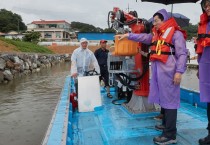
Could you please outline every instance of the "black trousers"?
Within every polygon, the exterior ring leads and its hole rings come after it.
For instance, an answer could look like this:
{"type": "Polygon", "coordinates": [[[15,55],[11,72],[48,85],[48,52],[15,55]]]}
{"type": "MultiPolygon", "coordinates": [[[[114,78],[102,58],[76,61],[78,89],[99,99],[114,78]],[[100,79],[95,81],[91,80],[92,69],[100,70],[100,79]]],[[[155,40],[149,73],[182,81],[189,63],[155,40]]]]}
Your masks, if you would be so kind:
{"type": "Polygon", "coordinates": [[[210,134],[210,103],[207,103],[207,112],[208,124],[207,128],[209,136],[210,134]]]}
{"type": "Polygon", "coordinates": [[[160,115],[161,114],[163,114],[164,116],[165,112],[164,108],[161,107],[160,115]]]}
{"type": "Polygon", "coordinates": [[[101,77],[100,75],[99,79],[100,77],[100,81],[103,80],[105,84],[105,86],[109,86],[109,74],[107,66],[100,66],[101,77]]]}
{"type": "Polygon", "coordinates": [[[162,123],[165,127],[165,129],[163,131],[162,135],[168,138],[175,139],[176,139],[177,127],[176,129],[177,115],[177,109],[167,109],[163,108],[164,110],[164,116],[162,122],[162,123]]]}

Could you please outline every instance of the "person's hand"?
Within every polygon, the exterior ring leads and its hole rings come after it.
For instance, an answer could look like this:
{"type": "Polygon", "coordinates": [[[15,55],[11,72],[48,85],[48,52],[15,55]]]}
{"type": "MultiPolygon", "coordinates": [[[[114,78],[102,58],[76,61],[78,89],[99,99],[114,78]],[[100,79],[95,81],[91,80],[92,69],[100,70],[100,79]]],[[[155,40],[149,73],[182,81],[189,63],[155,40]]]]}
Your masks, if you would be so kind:
{"type": "Polygon", "coordinates": [[[119,40],[124,40],[122,39],[128,38],[129,34],[130,33],[125,33],[127,34],[122,34],[116,35],[114,36],[119,38],[119,40]]]}
{"type": "Polygon", "coordinates": [[[199,80],[199,71],[197,71],[196,75],[199,80]]]}
{"type": "Polygon", "coordinates": [[[177,72],[176,72],[174,76],[174,80],[173,81],[175,85],[179,85],[181,82],[182,74],[177,72]]]}
{"type": "Polygon", "coordinates": [[[148,57],[148,54],[150,54],[141,50],[139,50],[139,53],[145,57],[148,57]]]}
{"type": "Polygon", "coordinates": [[[77,73],[73,73],[72,76],[72,77],[76,78],[78,74],[77,73]]]}

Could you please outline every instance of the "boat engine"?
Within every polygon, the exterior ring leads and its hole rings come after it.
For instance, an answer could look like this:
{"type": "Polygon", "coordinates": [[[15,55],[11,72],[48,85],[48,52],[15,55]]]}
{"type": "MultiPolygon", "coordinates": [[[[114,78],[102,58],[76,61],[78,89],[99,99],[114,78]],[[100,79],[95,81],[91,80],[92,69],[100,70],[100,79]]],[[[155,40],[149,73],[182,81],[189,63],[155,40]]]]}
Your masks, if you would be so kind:
{"type": "MultiPolygon", "coordinates": [[[[116,86],[117,88],[118,97],[127,96],[127,101],[129,102],[122,104],[132,112],[145,112],[146,108],[143,106],[149,106],[151,111],[151,106],[147,104],[142,106],[134,106],[136,105],[141,105],[135,102],[146,100],[149,92],[149,58],[141,55],[139,52],[140,50],[148,54],[149,46],[145,45],[146,44],[138,43],[137,45],[133,44],[130,40],[120,40],[119,42],[117,37],[115,37],[115,43],[113,52],[109,53],[108,59],[109,77],[109,81],[110,85],[116,86]],[[130,53],[132,49],[135,53],[130,53]],[[127,50],[126,52],[118,52],[120,51],[124,51],[127,50]],[[127,95],[132,95],[132,98],[127,95]]],[[[136,11],[125,12],[117,7],[114,7],[113,10],[108,13],[108,27],[114,29],[117,34],[122,34],[130,32],[138,34],[143,33],[150,33],[150,24],[144,19],[138,18],[138,15],[136,11]]]]}

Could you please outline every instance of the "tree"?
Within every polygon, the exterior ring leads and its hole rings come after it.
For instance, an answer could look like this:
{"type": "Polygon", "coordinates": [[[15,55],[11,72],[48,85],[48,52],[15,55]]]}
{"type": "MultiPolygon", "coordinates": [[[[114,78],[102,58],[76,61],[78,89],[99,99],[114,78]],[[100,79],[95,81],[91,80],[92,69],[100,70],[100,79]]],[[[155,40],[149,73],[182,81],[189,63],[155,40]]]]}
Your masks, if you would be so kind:
{"type": "Polygon", "coordinates": [[[106,33],[115,32],[115,30],[109,28],[105,28],[104,31],[102,28],[93,26],[93,25],[88,24],[79,22],[73,22],[75,21],[71,22],[71,28],[75,31],[83,32],[92,33],[94,32],[99,33],[106,33]]]}
{"type": "Polygon", "coordinates": [[[191,37],[196,37],[197,36],[197,32],[198,24],[196,25],[189,24],[189,26],[187,27],[182,28],[187,32],[187,39],[190,40],[193,38],[191,37]]]}
{"type": "Polygon", "coordinates": [[[72,22],[71,24],[71,28],[76,31],[83,32],[97,32],[97,28],[92,25],[84,23],[78,22],[72,22]]]}
{"type": "Polygon", "coordinates": [[[113,29],[109,28],[105,28],[103,32],[106,33],[114,33],[117,32],[113,29]]]}
{"type": "Polygon", "coordinates": [[[32,32],[27,32],[27,34],[25,34],[24,38],[23,36],[23,41],[31,42],[36,44],[37,43],[39,42],[39,37],[40,39],[41,35],[39,32],[30,31],[32,32]]]}
{"type": "Polygon", "coordinates": [[[8,11],[5,9],[0,9],[0,32],[2,32],[6,33],[13,30],[14,31],[24,31],[28,28],[26,26],[22,21],[22,20],[21,16],[15,13],[10,12],[12,11],[8,11]]]}

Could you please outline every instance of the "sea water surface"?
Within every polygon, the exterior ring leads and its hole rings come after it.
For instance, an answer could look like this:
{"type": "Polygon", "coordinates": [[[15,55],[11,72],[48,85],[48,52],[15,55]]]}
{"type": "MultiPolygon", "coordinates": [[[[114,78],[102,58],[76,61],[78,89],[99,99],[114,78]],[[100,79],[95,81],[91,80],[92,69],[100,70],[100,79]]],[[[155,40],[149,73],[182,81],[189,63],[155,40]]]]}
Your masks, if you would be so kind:
{"type": "Polygon", "coordinates": [[[41,72],[20,78],[12,81],[7,84],[1,84],[0,87],[0,145],[37,145],[41,144],[43,138],[50,122],[54,110],[63,86],[65,78],[69,73],[70,67],[70,63],[62,63],[57,65],[56,65],[51,68],[42,70],[41,72]]]}

